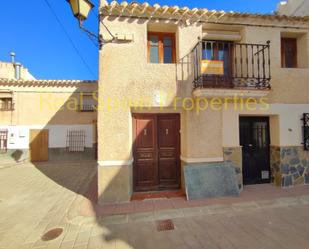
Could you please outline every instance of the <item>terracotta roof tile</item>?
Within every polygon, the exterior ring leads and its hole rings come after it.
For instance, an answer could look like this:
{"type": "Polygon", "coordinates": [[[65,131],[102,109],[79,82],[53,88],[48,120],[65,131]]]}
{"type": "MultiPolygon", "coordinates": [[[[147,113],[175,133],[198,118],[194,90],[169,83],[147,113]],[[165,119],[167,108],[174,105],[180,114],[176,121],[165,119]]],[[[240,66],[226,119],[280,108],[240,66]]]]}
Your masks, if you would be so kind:
{"type": "Polygon", "coordinates": [[[45,86],[75,86],[81,84],[87,83],[92,84],[97,84],[97,81],[93,80],[18,80],[10,79],[0,78],[0,85],[13,85],[18,86],[22,85],[45,86]]]}
{"type": "Polygon", "coordinates": [[[295,21],[306,22],[309,20],[309,16],[306,17],[290,16],[271,14],[256,14],[248,13],[232,12],[234,11],[229,12],[213,10],[209,10],[205,8],[197,8],[189,9],[188,7],[170,6],[162,6],[158,4],[150,5],[148,2],[140,3],[135,2],[129,3],[125,1],[119,3],[116,1],[112,1],[109,5],[106,1],[99,10],[102,15],[113,16],[135,17],[142,18],[151,18],[174,19],[180,20],[203,21],[209,21],[211,17],[218,21],[218,18],[251,18],[266,19],[276,21],[295,21]]]}

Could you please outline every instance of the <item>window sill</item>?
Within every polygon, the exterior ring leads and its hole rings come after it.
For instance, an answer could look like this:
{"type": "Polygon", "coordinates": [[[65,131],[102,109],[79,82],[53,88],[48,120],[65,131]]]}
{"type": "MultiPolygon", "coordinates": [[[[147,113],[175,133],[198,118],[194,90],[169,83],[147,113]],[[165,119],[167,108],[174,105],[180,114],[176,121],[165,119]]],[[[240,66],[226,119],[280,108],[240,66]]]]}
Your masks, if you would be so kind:
{"type": "Polygon", "coordinates": [[[0,112],[10,112],[14,111],[14,109],[0,109],[0,112]]]}
{"type": "Polygon", "coordinates": [[[280,67],[280,69],[287,70],[304,70],[309,69],[309,67],[295,67],[291,68],[285,67],[280,67]]]}
{"type": "Polygon", "coordinates": [[[155,63],[147,62],[148,65],[174,65],[177,63],[155,63]]]}
{"type": "Polygon", "coordinates": [[[96,112],[96,110],[78,110],[78,112],[96,112]]]}

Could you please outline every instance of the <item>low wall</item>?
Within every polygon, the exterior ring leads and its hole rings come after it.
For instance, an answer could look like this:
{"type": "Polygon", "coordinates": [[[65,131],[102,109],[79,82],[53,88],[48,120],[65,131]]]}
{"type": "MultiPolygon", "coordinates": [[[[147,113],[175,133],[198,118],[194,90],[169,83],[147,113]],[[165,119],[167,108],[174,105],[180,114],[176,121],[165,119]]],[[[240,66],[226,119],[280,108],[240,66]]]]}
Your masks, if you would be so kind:
{"type": "MultiPolygon", "coordinates": [[[[73,161],[90,160],[94,160],[96,157],[96,146],[93,146],[93,148],[85,148],[85,152],[68,152],[66,148],[49,148],[49,161],[73,161]]],[[[14,163],[30,162],[30,154],[29,149],[10,149],[5,152],[0,153],[0,167],[2,165],[1,164],[14,163]]]]}
{"type": "Polygon", "coordinates": [[[309,152],[304,150],[303,146],[295,146],[287,147],[271,146],[270,152],[271,156],[271,162],[272,182],[277,186],[286,187],[290,187],[301,184],[309,184],[309,152]]]}
{"type": "Polygon", "coordinates": [[[243,184],[242,165],[242,147],[224,147],[223,150],[223,157],[225,162],[231,162],[234,164],[236,173],[237,175],[238,186],[241,191],[243,188],[243,184]]]}

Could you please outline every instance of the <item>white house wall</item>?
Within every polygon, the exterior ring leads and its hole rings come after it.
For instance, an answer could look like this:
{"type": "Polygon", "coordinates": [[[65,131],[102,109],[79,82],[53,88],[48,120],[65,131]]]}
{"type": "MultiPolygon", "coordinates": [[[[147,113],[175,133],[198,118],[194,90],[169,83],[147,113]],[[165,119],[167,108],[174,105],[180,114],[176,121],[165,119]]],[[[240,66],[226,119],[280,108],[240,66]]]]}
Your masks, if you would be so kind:
{"type": "Polygon", "coordinates": [[[85,146],[88,148],[92,148],[94,143],[93,138],[93,125],[49,125],[45,126],[41,125],[21,126],[23,125],[17,126],[5,126],[1,125],[0,129],[8,129],[8,149],[29,149],[29,129],[49,129],[49,148],[66,148],[66,138],[68,130],[85,130],[86,137],[85,140],[85,146]]]}
{"type": "MultiPolygon", "coordinates": [[[[239,110],[235,111],[232,104],[231,104],[228,109],[223,111],[223,147],[235,147],[239,146],[239,116],[246,115],[266,116],[270,116],[271,144],[278,146],[301,146],[303,141],[302,127],[302,123],[301,119],[304,113],[309,113],[309,104],[271,104],[268,110],[264,111],[258,110],[251,111],[247,110],[239,110]],[[272,120],[273,117],[278,119],[272,120]]],[[[262,106],[258,106],[257,110],[258,109],[262,106]]]]}

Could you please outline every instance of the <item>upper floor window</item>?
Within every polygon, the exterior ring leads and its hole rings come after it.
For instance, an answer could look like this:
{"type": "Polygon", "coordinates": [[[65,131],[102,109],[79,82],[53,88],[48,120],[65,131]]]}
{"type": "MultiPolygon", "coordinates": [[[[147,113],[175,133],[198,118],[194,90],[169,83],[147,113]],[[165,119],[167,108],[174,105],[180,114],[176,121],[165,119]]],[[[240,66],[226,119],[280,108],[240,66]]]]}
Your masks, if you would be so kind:
{"type": "Polygon", "coordinates": [[[176,59],[175,39],[175,35],[176,34],[172,33],[149,32],[148,33],[148,62],[153,63],[175,63],[176,59]]]}
{"type": "Polygon", "coordinates": [[[281,38],[281,66],[284,68],[296,68],[297,66],[297,38],[281,38]]]}
{"type": "Polygon", "coordinates": [[[13,99],[8,97],[1,97],[0,100],[0,111],[10,111],[14,110],[14,106],[13,99]]]}
{"type": "Polygon", "coordinates": [[[80,102],[79,110],[82,112],[93,112],[97,110],[97,102],[92,95],[84,95],[81,101],[80,102]]]}

